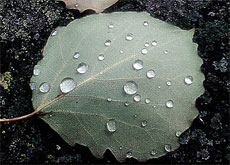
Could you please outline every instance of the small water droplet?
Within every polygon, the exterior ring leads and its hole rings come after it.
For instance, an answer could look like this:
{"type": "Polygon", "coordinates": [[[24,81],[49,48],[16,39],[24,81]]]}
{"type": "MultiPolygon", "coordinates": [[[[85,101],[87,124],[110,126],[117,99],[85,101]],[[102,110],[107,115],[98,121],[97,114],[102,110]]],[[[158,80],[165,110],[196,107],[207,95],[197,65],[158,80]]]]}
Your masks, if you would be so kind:
{"type": "Polygon", "coordinates": [[[167,144],[166,146],[165,144],[165,151],[167,152],[171,152],[172,150],[172,149],[171,145],[167,144]]]}
{"type": "Polygon", "coordinates": [[[61,81],[60,85],[60,89],[62,93],[67,93],[71,91],[75,88],[77,84],[76,83],[72,78],[68,77],[66,78],[65,78],[61,81]]]}
{"type": "Polygon", "coordinates": [[[30,85],[30,88],[32,91],[36,89],[36,84],[33,82],[32,82],[28,85],[30,85]]]}
{"type": "Polygon", "coordinates": [[[156,150],[152,150],[151,153],[152,156],[154,156],[158,153],[157,152],[156,150]]]}
{"type": "Polygon", "coordinates": [[[147,123],[147,121],[145,120],[141,122],[141,126],[144,127],[146,127],[147,123]]]}
{"type": "Polygon", "coordinates": [[[146,74],[147,78],[151,79],[155,77],[155,71],[153,70],[148,70],[146,74]]]}
{"type": "Polygon", "coordinates": [[[164,50],[164,54],[168,54],[169,53],[168,50],[164,50]]]}
{"type": "Polygon", "coordinates": [[[152,41],[152,46],[157,46],[157,41],[152,41]]]}
{"type": "Polygon", "coordinates": [[[149,104],[151,101],[148,97],[145,101],[146,104],[149,104]]]}
{"type": "Polygon", "coordinates": [[[171,86],[172,84],[172,83],[169,79],[166,83],[167,86],[171,86]]]}
{"type": "Polygon", "coordinates": [[[113,100],[110,98],[108,98],[107,101],[110,102],[113,100]]]}
{"type": "Polygon", "coordinates": [[[110,29],[114,28],[114,24],[112,23],[111,22],[108,26],[109,30],[110,29]]]}
{"type": "Polygon", "coordinates": [[[138,93],[137,95],[135,95],[133,99],[134,99],[135,102],[140,102],[141,101],[141,97],[138,93]]]}
{"type": "Polygon", "coordinates": [[[139,60],[136,60],[133,64],[133,68],[136,70],[141,70],[143,67],[143,61],[138,59],[139,60]]]}
{"type": "Polygon", "coordinates": [[[145,55],[149,52],[148,51],[146,48],[143,48],[141,51],[142,54],[145,55]]]}
{"type": "Polygon", "coordinates": [[[121,147],[120,145],[119,150],[122,150],[122,146],[121,147]]]}
{"type": "Polygon", "coordinates": [[[149,42],[147,42],[144,44],[145,47],[149,47],[150,46],[149,42]]]}
{"type": "Polygon", "coordinates": [[[105,42],[105,46],[109,47],[111,44],[111,40],[106,40],[105,42]]]}
{"type": "Polygon", "coordinates": [[[55,36],[59,33],[58,32],[56,29],[55,31],[53,31],[51,35],[54,36],[55,36]]]}
{"type": "Polygon", "coordinates": [[[133,81],[130,81],[126,82],[126,83],[123,88],[125,93],[129,95],[132,95],[136,93],[138,88],[137,84],[133,81]]]}
{"type": "Polygon", "coordinates": [[[120,53],[121,54],[123,54],[125,52],[121,50],[120,53]]]}
{"type": "Polygon", "coordinates": [[[149,24],[148,21],[144,21],[143,25],[146,26],[150,25],[149,24]]]}
{"type": "Polygon", "coordinates": [[[46,82],[42,82],[44,83],[41,83],[39,87],[39,91],[42,93],[47,93],[49,91],[50,87],[48,83],[46,82]]]}
{"type": "Polygon", "coordinates": [[[40,73],[40,69],[34,69],[33,71],[33,75],[38,76],[40,73]]]}
{"type": "Polygon", "coordinates": [[[73,58],[78,59],[80,57],[80,53],[79,52],[75,52],[73,56],[73,58]]]}
{"type": "Polygon", "coordinates": [[[128,33],[126,36],[126,40],[129,41],[133,40],[133,34],[132,33],[128,33]]]}
{"type": "Polygon", "coordinates": [[[166,103],[166,107],[169,108],[173,108],[174,104],[175,103],[171,100],[168,100],[166,103]]]}
{"type": "Polygon", "coordinates": [[[125,102],[124,104],[126,107],[129,106],[129,102],[125,102]]]}
{"type": "Polygon", "coordinates": [[[191,85],[193,82],[193,77],[191,76],[186,76],[184,80],[185,84],[187,85],[191,85]]]}
{"type": "Polygon", "coordinates": [[[137,114],[134,114],[134,117],[137,118],[137,114]]]}
{"type": "Polygon", "coordinates": [[[177,136],[175,137],[179,137],[182,133],[181,131],[177,131],[175,135],[177,136]]]}
{"type": "Polygon", "coordinates": [[[105,55],[101,54],[98,56],[98,60],[101,61],[103,61],[105,57],[103,56],[105,55]]]}
{"type": "Polygon", "coordinates": [[[87,73],[86,72],[88,69],[88,65],[84,63],[80,63],[77,68],[77,72],[81,74],[87,73]]]}
{"type": "Polygon", "coordinates": [[[155,108],[156,108],[156,105],[152,106],[155,108]]]}
{"type": "Polygon", "coordinates": [[[112,133],[116,131],[116,121],[114,119],[110,119],[106,124],[107,130],[112,133]]]}
{"type": "Polygon", "coordinates": [[[162,88],[160,87],[162,86],[158,86],[158,89],[162,88]]]}
{"type": "Polygon", "coordinates": [[[126,158],[132,158],[132,152],[129,151],[128,153],[127,151],[126,158]]]}

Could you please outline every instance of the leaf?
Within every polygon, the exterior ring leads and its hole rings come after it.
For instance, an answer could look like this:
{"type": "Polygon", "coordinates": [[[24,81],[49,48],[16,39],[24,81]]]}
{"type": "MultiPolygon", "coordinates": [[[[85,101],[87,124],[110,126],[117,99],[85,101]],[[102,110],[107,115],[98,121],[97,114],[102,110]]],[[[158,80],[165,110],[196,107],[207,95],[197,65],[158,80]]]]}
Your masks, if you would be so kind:
{"type": "Polygon", "coordinates": [[[102,158],[107,148],[112,152],[118,161],[124,161],[126,157],[133,157],[140,161],[144,161],[162,156],[168,152],[173,151],[179,147],[178,136],[187,129],[198,114],[195,104],[196,98],[202,94],[204,90],[202,84],[204,77],[200,70],[201,60],[197,54],[197,44],[191,42],[194,30],[186,31],[151,17],[148,13],[125,12],[119,13],[91,15],[72,22],[66,27],[57,28],[49,38],[44,50],[44,57],[35,67],[35,74],[31,80],[34,88],[33,95],[33,105],[36,110],[42,109],[43,117],[40,117],[47,123],[67,142],[71,145],[77,143],[88,147],[95,157],[102,158]]]}
{"type": "Polygon", "coordinates": [[[84,12],[85,10],[90,9],[94,10],[96,13],[100,13],[104,11],[107,8],[111,6],[117,2],[119,0],[56,0],[58,1],[62,1],[67,5],[65,6],[69,9],[75,9],[81,11],[79,12],[84,12]]]}

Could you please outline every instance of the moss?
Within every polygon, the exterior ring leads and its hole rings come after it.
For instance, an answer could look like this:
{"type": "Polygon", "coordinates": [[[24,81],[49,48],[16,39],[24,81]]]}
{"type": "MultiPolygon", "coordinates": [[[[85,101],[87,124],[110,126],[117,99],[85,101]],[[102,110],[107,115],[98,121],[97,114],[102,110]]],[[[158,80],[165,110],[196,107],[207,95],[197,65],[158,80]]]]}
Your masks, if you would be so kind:
{"type": "Polygon", "coordinates": [[[6,72],[2,74],[1,75],[0,85],[6,90],[8,90],[12,80],[13,80],[13,79],[10,72],[6,72]]]}

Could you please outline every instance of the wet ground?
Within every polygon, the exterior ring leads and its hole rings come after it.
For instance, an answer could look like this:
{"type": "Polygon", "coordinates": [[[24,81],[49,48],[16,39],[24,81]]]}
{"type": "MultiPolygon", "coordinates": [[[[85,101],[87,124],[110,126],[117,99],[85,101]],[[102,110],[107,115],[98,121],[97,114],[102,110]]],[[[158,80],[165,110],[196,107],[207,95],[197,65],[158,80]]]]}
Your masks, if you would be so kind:
{"type": "MultiPolygon", "coordinates": [[[[104,11],[107,13],[117,11],[148,11],[153,17],[158,18],[185,29],[195,28],[194,42],[198,43],[199,55],[203,60],[202,70],[205,76],[204,86],[205,88],[205,93],[197,99],[196,104],[200,114],[195,120],[190,129],[181,135],[179,139],[181,146],[177,150],[157,159],[150,160],[146,163],[176,163],[180,162],[187,163],[191,162],[194,163],[200,162],[205,163],[229,163],[230,158],[229,131],[229,102],[230,82],[229,77],[230,63],[229,38],[230,34],[229,27],[229,19],[230,15],[228,11],[230,3],[223,0],[216,1],[202,0],[164,0],[121,0],[117,4],[104,11]]],[[[45,44],[52,30],[58,26],[62,26],[66,25],[73,20],[80,18],[88,14],[93,14],[93,11],[87,11],[81,14],[77,11],[66,9],[64,3],[53,0],[0,0],[0,33],[1,55],[0,108],[1,106],[0,118],[10,118],[23,115],[34,111],[31,100],[32,94],[29,85],[29,81],[32,75],[34,65],[42,58],[41,51],[45,44]]],[[[104,159],[96,159],[90,152],[88,148],[78,145],[71,147],[66,143],[45,123],[36,116],[25,120],[14,122],[1,123],[1,127],[0,136],[1,140],[0,163],[117,163],[115,159],[110,152],[106,152],[104,159]]],[[[126,161],[130,163],[135,163],[135,160],[131,159],[126,161]]]]}

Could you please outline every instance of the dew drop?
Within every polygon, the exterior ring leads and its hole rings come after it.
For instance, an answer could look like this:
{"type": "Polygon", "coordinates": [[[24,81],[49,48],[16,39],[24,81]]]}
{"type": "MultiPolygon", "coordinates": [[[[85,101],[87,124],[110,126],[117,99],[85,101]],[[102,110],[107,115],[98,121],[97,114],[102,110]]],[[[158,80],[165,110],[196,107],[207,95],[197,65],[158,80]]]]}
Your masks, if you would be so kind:
{"type": "Polygon", "coordinates": [[[172,149],[171,145],[167,144],[166,146],[165,144],[165,151],[167,152],[171,152],[172,150],[172,149]]]}
{"type": "Polygon", "coordinates": [[[53,31],[51,35],[54,36],[55,36],[59,33],[58,32],[56,29],[55,31],[53,31]]]}
{"type": "Polygon", "coordinates": [[[33,72],[34,75],[37,76],[39,75],[41,71],[38,69],[34,69],[33,72]]]}
{"type": "Polygon", "coordinates": [[[164,54],[168,54],[169,53],[168,50],[164,50],[164,54]]]}
{"type": "Polygon", "coordinates": [[[110,29],[114,28],[114,24],[112,23],[111,22],[108,26],[109,30],[110,29]]]}
{"type": "Polygon", "coordinates": [[[105,46],[109,47],[111,44],[111,40],[106,40],[105,42],[105,46]]]}
{"type": "Polygon", "coordinates": [[[151,153],[152,156],[154,156],[158,153],[157,152],[156,150],[152,150],[151,153]]]}
{"type": "Polygon", "coordinates": [[[84,63],[80,63],[77,68],[77,72],[81,74],[87,73],[86,72],[88,69],[88,65],[84,63]]]}
{"type": "Polygon", "coordinates": [[[191,85],[193,82],[193,77],[191,76],[186,76],[184,80],[185,84],[187,85],[191,85]]]}
{"type": "Polygon", "coordinates": [[[174,104],[175,103],[171,100],[168,100],[166,103],[166,107],[169,108],[173,108],[174,104]]]}
{"type": "Polygon", "coordinates": [[[108,98],[107,101],[110,102],[113,100],[110,98],[108,98]]]}
{"type": "Polygon", "coordinates": [[[149,104],[151,101],[148,97],[145,101],[146,104],[149,104]]]}
{"type": "Polygon", "coordinates": [[[78,8],[79,5],[77,4],[75,4],[75,8],[78,8]]]}
{"type": "Polygon", "coordinates": [[[177,136],[175,137],[179,137],[182,133],[181,131],[177,131],[175,135],[177,136]]]}
{"type": "Polygon", "coordinates": [[[129,106],[129,102],[125,102],[124,104],[126,107],[129,106]]]}
{"type": "Polygon", "coordinates": [[[121,49],[120,54],[123,54],[125,52],[122,50],[121,49]]]}
{"type": "Polygon", "coordinates": [[[139,60],[136,60],[133,64],[133,68],[136,70],[141,70],[143,67],[143,61],[138,59],[139,60]]]}
{"type": "Polygon", "coordinates": [[[65,78],[61,81],[60,85],[60,89],[62,93],[67,93],[71,91],[75,88],[77,84],[76,83],[72,78],[68,77],[66,78],[65,78]]]}
{"type": "Polygon", "coordinates": [[[73,56],[74,59],[78,59],[80,57],[80,53],[79,52],[75,52],[73,56]]]}
{"type": "Polygon", "coordinates": [[[116,121],[114,119],[110,119],[106,124],[107,130],[112,133],[115,132],[117,128],[116,127],[116,121]]]}
{"type": "Polygon", "coordinates": [[[36,89],[36,84],[33,82],[32,82],[28,85],[30,85],[30,88],[32,91],[36,89]]]}
{"type": "Polygon", "coordinates": [[[162,88],[160,87],[162,86],[158,86],[158,89],[162,88]]]}
{"type": "Polygon", "coordinates": [[[145,47],[149,47],[150,46],[149,42],[147,42],[144,44],[145,47]]]}
{"type": "Polygon", "coordinates": [[[172,83],[169,79],[166,83],[167,86],[171,86],[172,84],[172,83]]]}
{"type": "Polygon", "coordinates": [[[152,46],[157,46],[157,41],[152,41],[152,46]]]}
{"type": "Polygon", "coordinates": [[[145,120],[141,122],[141,126],[144,127],[146,127],[147,123],[147,121],[145,120]]]}
{"type": "Polygon", "coordinates": [[[156,108],[156,105],[152,106],[155,108],[156,108]]]}
{"type": "Polygon", "coordinates": [[[101,54],[98,56],[98,60],[101,61],[103,61],[105,57],[103,56],[105,55],[101,54]]]}
{"type": "Polygon", "coordinates": [[[126,40],[129,41],[133,40],[133,34],[132,33],[128,33],[126,36],[126,40]]]}
{"type": "Polygon", "coordinates": [[[147,78],[151,79],[155,77],[155,71],[153,70],[148,70],[146,74],[147,78]]]}
{"type": "Polygon", "coordinates": [[[148,21],[144,21],[143,25],[146,26],[150,25],[149,24],[148,21]]]}
{"type": "Polygon", "coordinates": [[[132,95],[136,93],[138,88],[137,84],[133,81],[130,81],[126,82],[126,83],[123,88],[125,93],[129,95],[132,95]]]}
{"type": "Polygon", "coordinates": [[[129,151],[128,153],[127,151],[126,158],[132,158],[132,152],[129,151]]]}
{"type": "Polygon", "coordinates": [[[137,118],[137,114],[134,114],[134,117],[137,118]]]}
{"type": "Polygon", "coordinates": [[[122,150],[122,146],[121,147],[120,145],[119,150],[122,150]]]}
{"type": "Polygon", "coordinates": [[[141,100],[141,96],[138,94],[134,96],[133,100],[136,102],[140,102],[141,100]]]}
{"type": "Polygon", "coordinates": [[[148,51],[146,48],[143,48],[141,51],[142,54],[145,55],[149,52],[148,51]]]}
{"type": "Polygon", "coordinates": [[[42,82],[44,83],[41,83],[39,87],[39,91],[42,93],[47,93],[49,91],[50,87],[48,83],[46,82],[42,82]]]}

